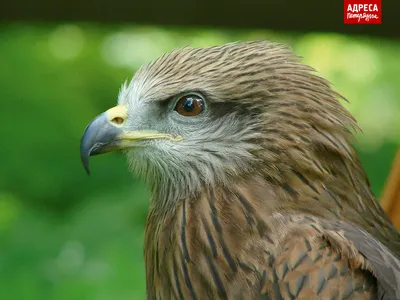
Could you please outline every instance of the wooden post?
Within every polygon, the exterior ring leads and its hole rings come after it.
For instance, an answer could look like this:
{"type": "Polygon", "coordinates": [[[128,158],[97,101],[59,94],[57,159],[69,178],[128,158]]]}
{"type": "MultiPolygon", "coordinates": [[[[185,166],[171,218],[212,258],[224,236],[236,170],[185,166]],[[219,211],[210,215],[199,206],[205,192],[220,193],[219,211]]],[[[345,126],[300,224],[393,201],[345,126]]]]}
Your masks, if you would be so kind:
{"type": "Polygon", "coordinates": [[[380,201],[381,204],[384,209],[397,229],[400,230],[400,149],[399,149],[396,156],[392,166],[391,171],[385,185],[384,191],[380,201]]]}

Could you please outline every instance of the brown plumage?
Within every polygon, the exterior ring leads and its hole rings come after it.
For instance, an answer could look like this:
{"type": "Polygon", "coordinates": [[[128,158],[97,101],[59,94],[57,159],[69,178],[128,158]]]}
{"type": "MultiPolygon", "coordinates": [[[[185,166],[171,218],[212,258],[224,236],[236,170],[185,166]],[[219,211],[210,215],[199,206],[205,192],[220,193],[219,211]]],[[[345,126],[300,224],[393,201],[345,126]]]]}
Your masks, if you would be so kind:
{"type": "Polygon", "coordinates": [[[351,130],[357,127],[354,119],[337,100],[341,96],[331,89],[327,81],[317,76],[283,45],[263,42],[229,44],[210,48],[183,48],[165,55],[139,70],[129,85],[124,85],[119,98],[119,105],[96,118],[87,128],[82,139],[81,152],[83,163],[88,168],[87,156],[124,148],[131,168],[147,180],[153,195],[147,220],[145,240],[147,299],[400,299],[400,236],[372,194],[367,177],[351,144],[353,137],[351,130]]]}
{"type": "Polygon", "coordinates": [[[390,173],[385,184],[384,192],[380,200],[380,202],[385,211],[388,215],[396,228],[399,229],[400,227],[400,149],[398,149],[397,153],[392,165],[390,173]]]}

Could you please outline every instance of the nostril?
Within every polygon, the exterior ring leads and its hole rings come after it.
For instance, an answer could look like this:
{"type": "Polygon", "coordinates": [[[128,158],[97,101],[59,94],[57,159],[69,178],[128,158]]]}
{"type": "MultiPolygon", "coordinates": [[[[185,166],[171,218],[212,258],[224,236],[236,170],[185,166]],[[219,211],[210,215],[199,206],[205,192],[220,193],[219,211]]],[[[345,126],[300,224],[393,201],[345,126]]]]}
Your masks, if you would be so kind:
{"type": "Polygon", "coordinates": [[[124,119],[120,117],[115,117],[110,121],[113,122],[114,124],[121,125],[124,121],[124,119]]]}

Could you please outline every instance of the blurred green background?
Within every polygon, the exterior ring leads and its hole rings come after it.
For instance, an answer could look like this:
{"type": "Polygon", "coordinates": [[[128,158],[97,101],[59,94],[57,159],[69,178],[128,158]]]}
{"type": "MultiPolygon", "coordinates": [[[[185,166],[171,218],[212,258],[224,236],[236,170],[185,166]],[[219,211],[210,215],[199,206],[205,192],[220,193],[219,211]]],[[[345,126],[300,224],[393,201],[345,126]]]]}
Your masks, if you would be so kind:
{"type": "Polygon", "coordinates": [[[144,184],[127,172],[123,157],[113,154],[91,159],[92,175],[88,177],[81,166],[79,155],[80,137],[86,125],[93,117],[116,104],[118,91],[123,81],[130,78],[139,66],[174,48],[187,45],[206,46],[241,40],[264,39],[289,43],[298,55],[333,83],[334,88],[350,100],[346,106],[356,117],[364,133],[358,135],[357,148],[376,195],[380,196],[400,139],[400,42],[332,34],[318,34],[294,35],[290,33],[262,31],[229,31],[196,29],[78,24],[20,24],[0,25],[0,117],[1,121],[0,172],[0,299],[83,299],[106,300],[145,299],[145,280],[142,253],[144,225],[149,197],[144,184]]]}

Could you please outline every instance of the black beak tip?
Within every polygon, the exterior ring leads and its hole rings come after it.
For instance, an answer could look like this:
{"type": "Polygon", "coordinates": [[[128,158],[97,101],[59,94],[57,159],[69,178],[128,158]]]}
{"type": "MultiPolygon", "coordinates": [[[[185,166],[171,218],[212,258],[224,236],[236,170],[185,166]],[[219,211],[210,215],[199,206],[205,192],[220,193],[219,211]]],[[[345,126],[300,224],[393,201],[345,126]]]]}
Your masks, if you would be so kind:
{"type": "Polygon", "coordinates": [[[90,173],[89,160],[87,156],[84,158],[85,157],[81,157],[81,160],[84,168],[88,176],[90,176],[90,173]]]}
{"type": "Polygon", "coordinates": [[[90,124],[85,128],[81,141],[80,146],[80,156],[82,164],[87,174],[90,175],[89,158],[91,155],[92,146],[91,143],[90,134],[88,134],[88,131],[90,124]]]}
{"type": "Polygon", "coordinates": [[[83,166],[87,174],[90,175],[90,171],[89,162],[90,151],[84,151],[81,146],[81,153],[80,151],[81,161],[83,166]]]}

